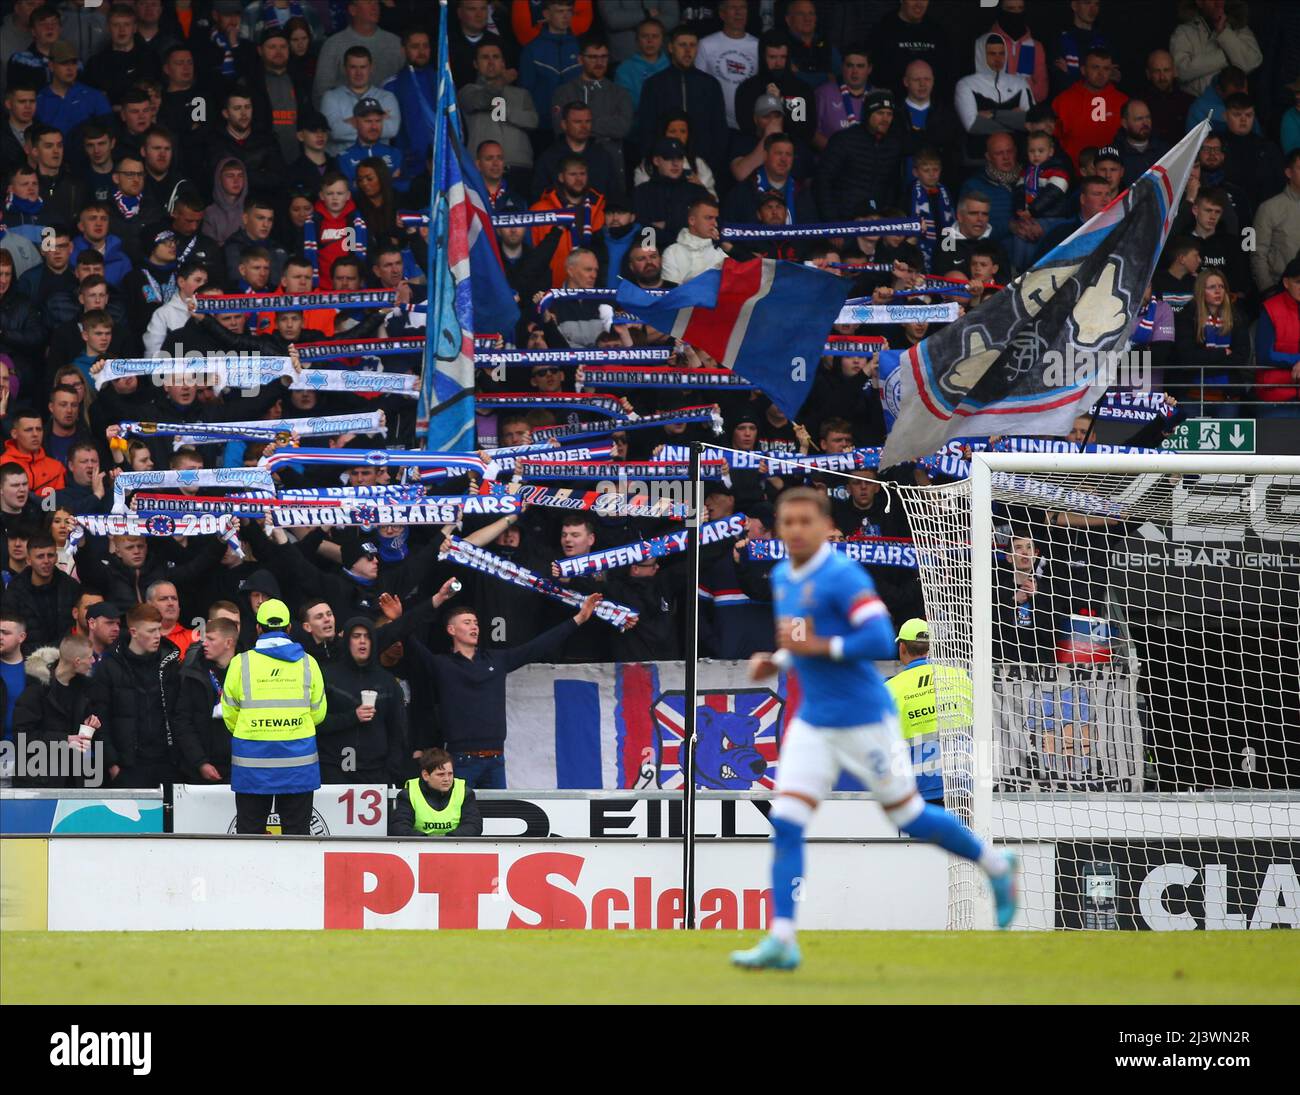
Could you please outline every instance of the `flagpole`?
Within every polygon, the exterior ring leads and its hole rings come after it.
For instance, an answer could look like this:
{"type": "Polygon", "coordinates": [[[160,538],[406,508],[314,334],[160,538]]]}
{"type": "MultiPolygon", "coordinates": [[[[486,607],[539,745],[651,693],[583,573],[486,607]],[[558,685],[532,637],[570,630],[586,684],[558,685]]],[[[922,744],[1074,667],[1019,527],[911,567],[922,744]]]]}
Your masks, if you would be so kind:
{"type": "Polygon", "coordinates": [[[695,441],[690,444],[690,474],[691,492],[690,507],[686,520],[688,535],[688,567],[689,581],[686,604],[686,645],[684,669],[684,730],[682,747],[686,753],[680,764],[684,776],[683,797],[683,869],[684,929],[694,929],[696,925],[695,906],[695,754],[697,719],[697,670],[699,650],[699,593],[700,571],[699,537],[702,497],[701,458],[704,446],[702,442],[695,441]]]}

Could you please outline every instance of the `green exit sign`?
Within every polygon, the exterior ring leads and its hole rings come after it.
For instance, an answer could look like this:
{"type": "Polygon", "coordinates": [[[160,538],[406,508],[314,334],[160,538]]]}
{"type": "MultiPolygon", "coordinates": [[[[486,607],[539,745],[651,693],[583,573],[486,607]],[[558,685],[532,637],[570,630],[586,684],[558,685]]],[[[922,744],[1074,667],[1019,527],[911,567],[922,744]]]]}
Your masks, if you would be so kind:
{"type": "Polygon", "coordinates": [[[1163,442],[1162,448],[1170,451],[1216,453],[1236,453],[1253,454],[1256,450],[1256,422],[1251,419],[1191,419],[1180,424],[1172,435],[1163,442]]]}

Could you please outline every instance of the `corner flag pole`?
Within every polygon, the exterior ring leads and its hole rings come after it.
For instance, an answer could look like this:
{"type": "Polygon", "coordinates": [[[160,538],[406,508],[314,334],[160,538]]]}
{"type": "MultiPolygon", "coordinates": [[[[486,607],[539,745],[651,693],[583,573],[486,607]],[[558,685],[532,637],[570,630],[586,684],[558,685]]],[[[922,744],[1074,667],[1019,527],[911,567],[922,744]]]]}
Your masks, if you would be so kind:
{"type": "Polygon", "coordinates": [[[683,746],[685,753],[681,766],[685,781],[683,789],[683,870],[684,928],[695,929],[695,755],[697,720],[697,677],[699,622],[699,585],[700,577],[699,536],[702,501],[701,457],[703,443],[692,442],[690,448],[690,469],[691,495],[689,512],[686,521],[688,533],[688,571],[690,578],[686,607],[686,644],[684,674],[684,727],[683,746]]]}

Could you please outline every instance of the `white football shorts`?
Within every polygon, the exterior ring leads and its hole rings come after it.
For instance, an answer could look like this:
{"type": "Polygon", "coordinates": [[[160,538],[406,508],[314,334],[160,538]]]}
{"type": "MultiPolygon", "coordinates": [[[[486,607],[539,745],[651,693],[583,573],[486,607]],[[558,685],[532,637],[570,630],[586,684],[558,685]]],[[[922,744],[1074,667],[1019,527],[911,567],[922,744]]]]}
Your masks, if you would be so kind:
{"type": "Polygon", "coordinates": [[[848,772],[878,797],[883,806],[893,805],[906,800],[917,792],[910,750],[900,734],[898,719],[889,716],[882,722],[851,727],[816,727],[799,718],[792,719],[780,747],[776,793],[794,793],[820,802],[833,789],[842,771],[848,772]]]}

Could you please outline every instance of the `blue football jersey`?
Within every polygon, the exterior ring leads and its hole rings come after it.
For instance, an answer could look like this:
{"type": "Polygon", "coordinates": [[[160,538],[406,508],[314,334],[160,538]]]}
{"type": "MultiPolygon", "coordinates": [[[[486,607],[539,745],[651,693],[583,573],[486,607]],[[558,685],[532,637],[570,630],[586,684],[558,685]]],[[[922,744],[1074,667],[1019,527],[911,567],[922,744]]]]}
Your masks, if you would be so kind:
{"type": "Polygon", "coordinates": [[[896,649],[889,614],[865,568],[826,546],[797,575],[789,557],[778,564],[770,575],[777,618],[803,618],[811,622],[814,633],[821,638],[845,637],[845,655],[841,661],[828,657],[793,656],[793,667],[799,679],[801,697],[797,715],[807,723],[821,727],[850,727],[880,722],[886,715],[896,715],[894,700],[872,662],[874,658],[893,658],[896,649]]]}

